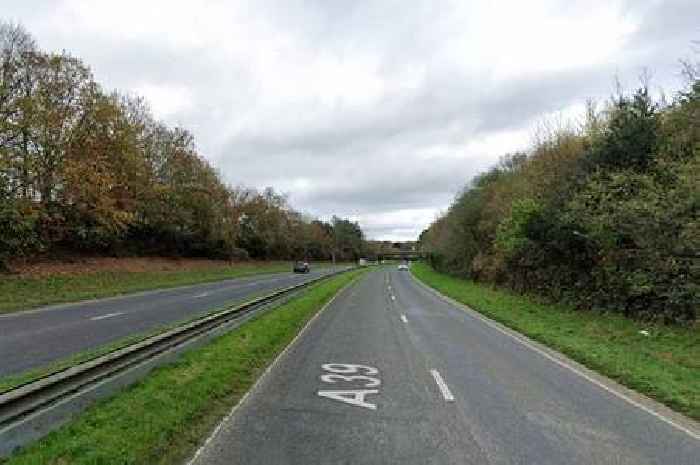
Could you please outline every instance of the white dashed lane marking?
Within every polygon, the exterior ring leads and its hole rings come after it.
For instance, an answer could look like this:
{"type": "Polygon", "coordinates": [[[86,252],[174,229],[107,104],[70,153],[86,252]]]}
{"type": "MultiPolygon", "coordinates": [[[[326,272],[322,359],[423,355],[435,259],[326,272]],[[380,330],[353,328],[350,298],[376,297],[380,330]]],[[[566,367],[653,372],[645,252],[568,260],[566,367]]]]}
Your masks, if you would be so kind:
{"type": "Polygon", "coordinates": [[[113,313],[97,316],[90,318],[93,322],[94,321],[115,317],[121,315],[123,315],[123,312],[115,312],[117,313],[113,313]]]}
{"type": "Polygon", "coordinates": [[[449,388],[438,371],[433,369],[431,372],[432,375],[445,400],[446,401],[450,402],[454,401],[454,397],[451,392],[449,388]]]}

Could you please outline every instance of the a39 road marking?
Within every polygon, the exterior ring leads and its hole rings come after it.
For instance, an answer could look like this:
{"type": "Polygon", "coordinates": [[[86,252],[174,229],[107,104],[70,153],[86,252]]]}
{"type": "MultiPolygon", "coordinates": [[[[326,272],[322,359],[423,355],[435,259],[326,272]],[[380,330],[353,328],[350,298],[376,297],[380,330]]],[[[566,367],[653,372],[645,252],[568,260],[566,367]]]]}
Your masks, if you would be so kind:
{"type": "Polygon", "coordinates": [[[378,389],[366,389],[381,386],[381,379],[369,375],[378,375],[379,371],[374,367],[356,364],[329,363],[322,365],[322,369],[329,373],[321,375],[321,381],[330,384],[335,384],[340,383],[338,387],[346,383],[362,383],[362,389],[319,390],[316,395],[359,407],[375,410],[377,409],[376,404],[366,401],[368,395],[380,394],[378,389]]]}
{"type": "Polygon", "coordinates": [[[327,374],[321,376],[321,380],[328,383],[334,383],[338,381],[338,380],[343,381],[352,382],[358,380],[367,381],[366,387],[375,387],[380,385],[381,381],[378,379],[363,375],[348,376],[344,375],[336,374],[327,374]]]}

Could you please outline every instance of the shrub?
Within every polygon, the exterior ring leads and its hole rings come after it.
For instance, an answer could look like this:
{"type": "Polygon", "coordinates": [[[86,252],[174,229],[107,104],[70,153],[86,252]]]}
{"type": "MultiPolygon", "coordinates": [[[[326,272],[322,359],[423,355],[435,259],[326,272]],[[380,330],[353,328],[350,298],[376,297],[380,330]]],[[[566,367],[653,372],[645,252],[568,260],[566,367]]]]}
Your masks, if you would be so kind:
{"type": "Polygon", "coordinates": [[[0,202],[0,270],[7,270],[7,260],[14,257],[21,257],[37,251],[41,249],[41,243],[36,232],[36,215],[29,208],[22,209],[19,202],[12,201],[5,199],[0,202]]]}
{"type": "Polygon", "coordinates": [[[595,140],[590,154],[586,160],[593,169],[600,168],[612,170],[631,169],[638,171],[645,171],[653,161],[659,141],[659,119],[658,108],[649,95],[648,91],[645,87],[638,90],[630,97],[622,95],[618,96],[609,112],[609,120],[602,132],[595,140]]]}
{"type": "Polygon", "coordinates": [[[447,212],[421,234],[421,247],[429,253],[429,261],[439,270],[505,285],[522,292],[534,292],[573,303],[580,308],[602,308],[620,312],[631,317],[683,323],[696,320],[700,300],[700,81],[695,81],[670,104],[654,102],[645,87],[629,95],[620,95],[600,114],[590,107],[586,123],[580,130],[565,128],[550,133],[536,144],[527,156],[507,157],[496,167],[477,177],[456,199],[447,212]]]}
{"type": "Polygon", "coordinates": [[[495,241],[497,248],[509,258],[530,245],[531,241],[528,236],[528,230],[532,228],[532,223],[540,217],[542,212],[542,206],[532,199],[523,199],[514,201],[511,210],[511,214],[499,224],[495,241]]]}

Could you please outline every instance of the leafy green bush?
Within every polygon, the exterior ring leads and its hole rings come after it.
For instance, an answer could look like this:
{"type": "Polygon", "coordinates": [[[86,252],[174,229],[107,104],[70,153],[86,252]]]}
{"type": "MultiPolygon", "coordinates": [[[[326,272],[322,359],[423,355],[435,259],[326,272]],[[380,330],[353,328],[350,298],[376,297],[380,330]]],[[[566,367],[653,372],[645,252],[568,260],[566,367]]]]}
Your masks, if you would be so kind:
{"type": "Polygon", "coordinates": [[[566,128],[553,132],[538,143],[527,156],[506,157],[498,166],[479,176],[458,196],[448,211],[421,234],[421,245],[435,269],[507,286],[521,292],[536,293],[584,308],[602,308],[620,312],[629,317],[682,323],[696,320],[700,304],[700,103],[700,81],[696,81],[669,103],[654,102],[645,87],[629,95],[620,95],[602,112],[589,111],[588,119],[579,132],[566,128]]]}
{"type": "Polygon", "coordinates": [[[527,234],[532,222],[541,216],[542,211],[542,207],[539,203],[532,199],[523,199],[515,201],[512,205],[511,214],[500,223],[497,230],[495,243],[499,250],[506,254],[507,258],[512,256],[532,244],[527,234]]]}
{"type": "Polygon", "coordinates": [[[647,87],[639,88],[631,97],[622,95],[618,96],[609,112],[609,120],[599,137],[595,138],[590,154],[586,160],[592,168],[601,168],[610,170],[627,169],[633,169],[639,171],[645,171],[653,161],[659,141],[659,115],[657,105],[651,100],[647,87]]]}
{"type": "Polygon", "coordinates": [[[597,305],[619,309],[628,315],[672,321],[686,321],[695,319],[699,296],[697,282],[692,278],[693,264],[700,249],[700,156],[684,163],[664,163],[653,167],[654,172],[648,174],[626,171],[611,174],[599,173],[591,178],[587,185],[567,206],[566,216],[585,224],[587,239],[599,249],[598,262],[592,271],[594,279],[593,288],[586,291],[597,305]]]}

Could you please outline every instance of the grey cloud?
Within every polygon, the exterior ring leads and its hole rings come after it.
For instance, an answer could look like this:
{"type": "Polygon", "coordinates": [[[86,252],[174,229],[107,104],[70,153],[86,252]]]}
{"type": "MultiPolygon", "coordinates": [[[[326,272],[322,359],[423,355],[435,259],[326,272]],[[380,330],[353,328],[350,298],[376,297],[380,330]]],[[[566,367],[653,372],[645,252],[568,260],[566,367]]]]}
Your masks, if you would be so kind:
{"type": "MultiPolygon", "coordinates": [[[[327,0],[230,2],[231,31],[252,31],[253,36],[235,35],[242,57],[223,52],[220,43],[175,47],[164,36],[183,32],[169,27],[165,9],[163,23],[152,25],[164,38],[129,36],[121,39],[76,28],[57,27],[51,16],[63,5],[57,2],[16,0],[2,7],[9,18],[21,21],[36,35],[43,49],[64,49],[85,59],[103,84],[131,92],[145,83],[186,88],[193,104],[167,115],[168,122],[191,128],[204,155],[212,161],[229,183],[258,187],[272,185],[288,193],[295,208],[326,217],[333,213],[363,217],[369,236],[410,238],[426,226],[415,212],[443,210],[465,182],[503,155],[488,144],[533,126],[544,114],[564,110],[589,98],[606,98],[611,94],[616,74],[632,84],[644,65],[652,70],[659,85],[672,86],[678,81],[678,59],[690,54],[690,40],[700,39],[700,4],[691,0],[606,2],[549,2],[550,13],[579,19],[598,9],[616,8],[638,27],[621,45],[618,55],[571,69],[544,72],[526,68],[505,80],[498,77],[496,62],[503,57],[488,54],[491,44],[476,35],[481,4],[476,3],[395,0],[382,2],[327,0]],[[292,74],[287,78],[307,97],[294,101],[275,98],[275,88],[261,88],[261,73],[275,73],[286,78],[287,66],[303,66],[327,58],[352,65],[366,59],[376,67],[369,71],[388,84],[376,98],[358,102],[351,96],[368,92],[361,84],[350,83],[347,94],[333,102],[313,98],[313,85],[292,74]],[[250,62],[269,39],[293,56],[271,59],[260,70],[250,62]],[[398,85],[405,76],[416,78],[410,87],[398,85]],[[481,140],[491,141],[476,151],[469,143],[481,140]]],[[[193,4],[168,3],[168,9],[189,8],[196,14],[193,4]]],[[[501,34],[513,41],[521,39],[504,29],[501,34]]],[[[533,24],[530,31],[537,33],[538,24],[533,24]]],[[[541,51],[531,50],[534,59],[541,51]]]]}

